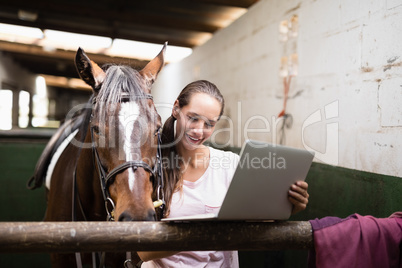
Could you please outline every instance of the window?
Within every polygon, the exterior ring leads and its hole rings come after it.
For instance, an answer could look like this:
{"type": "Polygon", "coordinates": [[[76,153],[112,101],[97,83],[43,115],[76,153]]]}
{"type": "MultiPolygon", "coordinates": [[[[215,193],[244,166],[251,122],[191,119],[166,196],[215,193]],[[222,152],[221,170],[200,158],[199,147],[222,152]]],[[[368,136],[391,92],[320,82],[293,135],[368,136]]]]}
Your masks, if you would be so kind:
{"type": "Polygon", "coordinates": [[[2,89],[0,92],[0,130],[8,130],[12,129],[12,112],[13,96],[13,92],[10,90],[6,89],[2,89]]]}
{"type": "Polygon", "coordinates": [[[28,127],[29,123],[29,116],[30,106],[29,108],[30,100],[30,93],[26,91],[20,91],[19,96],[19,110],[18,125],[20,128],[24,128],[28,127]]]}
{"type": "Polygon", "coordinates": [[[45,79],[41,76],[38,76],[36,80],[36,93],[33,97],[33,111],[32,126],[37,127],[45,127],[47,124],[48,120],[47,115],[48,117],[48,110],[49,102],[47,96],[47,92],[46,83],[45,79]]]}

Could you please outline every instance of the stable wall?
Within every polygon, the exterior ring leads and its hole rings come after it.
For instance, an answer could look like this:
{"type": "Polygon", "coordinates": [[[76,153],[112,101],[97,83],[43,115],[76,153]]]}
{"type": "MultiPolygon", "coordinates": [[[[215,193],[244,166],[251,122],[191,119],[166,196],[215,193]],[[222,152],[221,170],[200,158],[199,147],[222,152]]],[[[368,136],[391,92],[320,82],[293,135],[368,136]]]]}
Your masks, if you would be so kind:
{"type": "Polygon", "coordinates": [[[0,88],[3,82],[11,85],[18,90],[24,90],[34,94],[35,87],[35,83],[36,75],[34,75],[23,68],[9,57],[4,54],[4,52],[0,51],[0,88]]]}
{"type": "Polygon", "coordinates": [[[305,148],[316,151],[316,161],[349,169],[402,177],[402,139],[398,138],[402,128],[402,25],[402,2],[395,0],[369,1],[349,0],[306,0],[298,1],[260,0],[248,12],[228,27],[220,31],[205,44],[194,49],[193,54],[180,62],[168,64],[162,71],[153,88],[153,93],[163,119],[170,115],[171,106],[181,89],[188,83],[197,79],[206,79],[212,81],[221,89],[226,101],[225,115],[231,118],[222,121],[219,127],[232,130],[223,130],[213,137],[217,144],[239,147],[246,138],[277,142],[281,136],[278,130],[282,123],[277,117],[283,106],[283,82],[280,77],[281,57],[292,51],[298,53],[298,74],[291,82],[286,111],[293,116],[293,124],[289,129],[285,129],[286,145],[305,148]],[[281,21],[290,19],[294,15],[298,15],[298,34],[290,46],[280,41],[279,26],[281,21]],[[251,132],[244,133],[245,128],[251,132]]]}
{"type": "MultiPolygon", "coordinates": [[[[381,0],[375,1],[351,0],[260,0],[244,15],[228,27],[215,34],[213,38],[203,45],[194,49],[193,54],[180,62],[167,65],[160,74],[153,88],[154,99],[163,120],[170,116],[172,104],[183,87],[193,80],[206,79],[215,83],[221,89],[226,101],[225,116],[215,132],[213,143],[238,151],[246,137],[275,143],[284,137],[286,145],[316,151],[316,157],[307,177],[310,199],[306,210],[293,216],[289,220],[306,220],[330,216],[345,217],[354,213],[379,217],[387,217],[394,212],[402,210],[402,200],[400,196],[402,189],[402,140],[400,136],[402,129],[402,6],[401,0],[381,0]],[[285,130],[285,137],[279,132],[283,121],[277,118],[283,107],[284,95],[283,80],[280,76],[281,57],[297,52],[298,58],[297,76],[291,80],[286,112],[293,116],[293,125],[285,130]],[[293,15],[298,15],[298,36],[289,44],[280,41],[279,24],[284,20],[289,20],[293,15]]],[[[281,251],[277,252],[240,252],[240,267],[306,267],[307,251],[281,251]]]]}

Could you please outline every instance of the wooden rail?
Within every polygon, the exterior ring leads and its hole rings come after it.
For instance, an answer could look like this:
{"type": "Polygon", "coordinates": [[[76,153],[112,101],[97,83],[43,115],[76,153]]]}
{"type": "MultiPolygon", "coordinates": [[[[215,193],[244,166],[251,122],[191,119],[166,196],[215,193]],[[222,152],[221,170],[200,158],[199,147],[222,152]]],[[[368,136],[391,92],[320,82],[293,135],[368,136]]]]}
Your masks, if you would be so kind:
{"type": "Polygon", "coordinates": [[[313,247],[311,226],[309,222],[297,222],[288,221],[284,222],[194,222],[169,223],[165,222],[0,222],[0,253],[23,252],[88,252],[101,251],[112,252],[135,251],[182,250],[271,250],[294,249],[309,249],[313,247]]]}

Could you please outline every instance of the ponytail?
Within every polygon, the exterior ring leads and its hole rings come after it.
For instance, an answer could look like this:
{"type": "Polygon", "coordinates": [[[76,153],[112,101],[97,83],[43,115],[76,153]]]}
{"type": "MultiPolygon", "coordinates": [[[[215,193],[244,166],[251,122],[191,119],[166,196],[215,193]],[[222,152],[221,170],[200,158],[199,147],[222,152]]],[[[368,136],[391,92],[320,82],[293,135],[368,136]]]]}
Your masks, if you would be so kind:
{"type": "Polygon", "coordinates": [[[161,137],[162,143],[162,163],[164,175],[164,194],[165,198],[166,206],[164,217],[168,216],[170,212],[170,206],[172,199],[173,193],[177,190],[176,187],[181,184],[177,183],[181,180],[180,172],[180,168],[179,163],[174,159],[178,157],[176,151],[174,144],[175,138],[175,124],[176,118],[170,116],[165,122],[163,128],[161,137]]]}
{"type": "Polygon", "coordinates": [[[173,143],[174,141],[174,123],[176,119],[172,116],[170,116],[165,122],[163,126],[161,140],[162,140],[162,144],[165,145],[164,148],[173,143]]]}

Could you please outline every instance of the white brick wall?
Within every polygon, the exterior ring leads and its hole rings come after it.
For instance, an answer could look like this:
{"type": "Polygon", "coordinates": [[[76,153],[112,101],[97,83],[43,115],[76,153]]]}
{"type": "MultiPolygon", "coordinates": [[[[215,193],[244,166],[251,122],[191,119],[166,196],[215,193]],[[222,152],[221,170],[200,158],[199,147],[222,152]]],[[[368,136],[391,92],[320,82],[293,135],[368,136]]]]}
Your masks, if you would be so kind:
{"type": "MultiPolygon", "coordinates": [[[[298,76],[292,80],[287,109],[293,117],[293,127],[286,131],[286,145],[314,149],[323,162],[349,168],[396,176],[402,176],[402,91],[402,0],[299,0],[261,0],[244,15],[227,28],[219,32],[207,43],[195,49],[192,55],[180,62],[166,66],[154,86],[155,101],[170,106],[184,86],[195,79],[207,79],[215,83],[221,89],[226,101],[226,113],[233,121],[233,133],[223,132],[215,136],[220,143],[230,141],[230,145],[239,146],[245,139],[243,130],[247,120],[252,120],[248,128],[270,129],[247,137],[272,142],[275,137],[276,117],[283,107],[283,87],[279,75],[280,59],[284,48],[279,39],[279,22],[297,14],[299,18],[299,34],[297,38],[297,51],[299,59],[298,76]],[[314,124],[309,124],[318,117],[322,118],[314,124]]],[[[164,119],[171,113],[169,108],[159,109],[164,119]]],[[[229,122],[222,122],[222,127],[229,127],[229,122]]]]}

